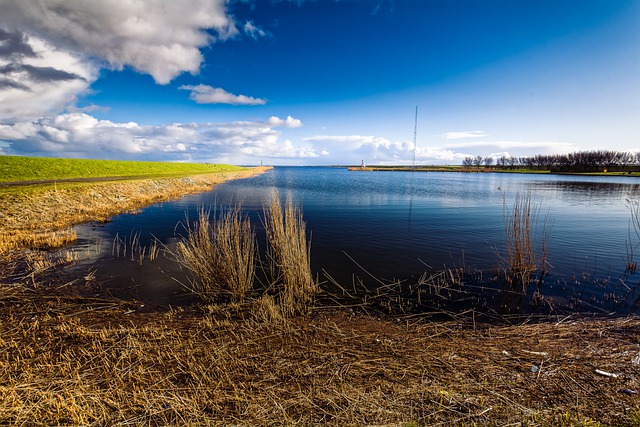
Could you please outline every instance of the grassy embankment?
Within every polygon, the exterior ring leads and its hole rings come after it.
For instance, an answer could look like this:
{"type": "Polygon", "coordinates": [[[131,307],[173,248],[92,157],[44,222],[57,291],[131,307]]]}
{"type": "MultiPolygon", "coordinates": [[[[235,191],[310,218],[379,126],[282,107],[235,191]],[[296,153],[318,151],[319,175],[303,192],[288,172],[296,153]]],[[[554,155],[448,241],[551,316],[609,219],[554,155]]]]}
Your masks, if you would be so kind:
{"type": "MultiPolygon", "coordinates": [[[[477,325],[470,318],[441,323],[424,323],[419,316],[398,314],[380,319],[344,308],[314,307],[310,312],[307,298],[291,291],[310,284],[306,279],[296,286],[296,268],[305,265],[303,277],[308,270],[308,252],[302,219],[289,204],[282,212],[273,203],[266,215],[271,241],[273,269],[278,285],[276,297],[252,297],[239,282],[233,299],[216,287],[210,304],[175,310],[155,310],[133,302],[71,296],[69,289],[92,281],[91,273],[69,285],[36,287],[2,278],[0,290],[0,423],[14,425],[375,425],[397,426],[450,425],[640,426],[640,408],[637,397],[640,357],[640,319],[579,320],[568,317],[534,325],[505,326],[477,325]],[[293,308],[279,313],[276,304],[293,308]],[[298,259],[294,266],[286,259],[298,259]]],[[[514,218],[505,224],[528,230],[531,221],[521,220],[529,205],[520,203],[506,218],[514,218]]],[[[208,227],[202,238],[221,244],[210,232],[218,227],[201,218],[193,233],[208,227]]],[[[230,225],[242,229],[242,218],[232,211],[227,217],[230,225]]],[[[229,249],[246,247],[242,241],[228,240],[229,249]]]]}
{"type": "Polygon", "coordinates": [[[157,178],[171,176],[180,176],[234,171],[242,169],[236,166],[219,164],[185,163],[97,160],[79,159],[47,158],[13,156],[0,156],[0,183],[15,182],[52,180],[57,181],[76,179],[121,178],[157,178]]]}
{"type": "Polygon", "coordinates": [[[3,172],[0,181],[0,255],[25,247],[58,247],[74,240],[76,234],[69,228],[76,224],[97,220],[103,221],[116,214],[133,210],[157,202],[170,200],[191,193],[206,191],[213,185],[229,180],[252,176],[267,168],[244,168],[230,165],[169,163],[35,158],[0,156],[0,168],[3,172]],[[24,185],[7,185],[16,183],[24,185]]]}

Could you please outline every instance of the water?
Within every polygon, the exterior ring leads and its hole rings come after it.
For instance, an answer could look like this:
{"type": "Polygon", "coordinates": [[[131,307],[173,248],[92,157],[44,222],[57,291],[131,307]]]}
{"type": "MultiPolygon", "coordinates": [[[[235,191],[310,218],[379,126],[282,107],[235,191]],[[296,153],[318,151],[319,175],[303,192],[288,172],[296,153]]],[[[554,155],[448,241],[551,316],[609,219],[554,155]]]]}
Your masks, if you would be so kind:
{"type": "MultiPolygon", "coordinates": [[[[547,247],[551,273],[549,282],[566,284],[546,291],[560,301],[567,301],[567,284],[580,277],[581,283],[614,283],[626,290],[638,279],[624,274],[630,245],[637,246],[640,240],[630,225],[631,214],[626,202],[630,195],[640,193],[640,179],[628,177],[600,177],[486,173],[350,172],[343,168],[299,167],[277,167],[272,171],[254,178],[224,183],[208,193],[188,196],[176,201],[152,206],[135,215],[118,215],[112,222],[99,226],[86,225],[78,228],[81,244],[91,244],[100,238],[106,255],[96,265],[98,273],[130,291],[133,297],[162,299],[166,302],[177,303],[181,299],[174,294],[179,269],[166,261],[138,264],[109,256],[114,235],[129,236],[132,231],[139,232],[143,244],[148,244],[152,235],[170,246],[181,232],[186,213],[194,220],[200,207],[241,203],[260,232],[262,209],[276,189],[282,199],[289,197],[301,208],[311,236],[312,269],[323,279],[325,271],[342,284],[350,285],[356,277],[366,281],[371,276],[385,280],[415,280],[426,270],[456,267],[487,272],[503,267],[504,245],[504,200],[510,209],[518,193],[530,193],[532,201],[539,211],[539,227],[548,218],[552,225],[547,247]]],[[[580,294],[583,299],[602,297],[606,291],[592,289],[580,294]]],[[[625,303],[630,311],[636,310],[634,303],[625,303]]]]}

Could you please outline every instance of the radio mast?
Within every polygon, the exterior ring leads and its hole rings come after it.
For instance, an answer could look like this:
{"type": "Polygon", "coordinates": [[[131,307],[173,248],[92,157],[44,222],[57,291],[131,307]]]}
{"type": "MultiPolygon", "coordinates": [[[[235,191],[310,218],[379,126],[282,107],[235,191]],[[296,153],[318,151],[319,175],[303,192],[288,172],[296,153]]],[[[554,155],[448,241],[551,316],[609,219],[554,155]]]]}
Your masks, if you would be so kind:
{"type": "Polygon", "coordinates": [[[415,169],[416,154],[417,148],[416,142],[417,134],[417,128],[418,110],[418,106],[416,106],[415,113],[414,133],[413,140],[414,147],[413,156],[413,161],[412,168],[415,169]]]}

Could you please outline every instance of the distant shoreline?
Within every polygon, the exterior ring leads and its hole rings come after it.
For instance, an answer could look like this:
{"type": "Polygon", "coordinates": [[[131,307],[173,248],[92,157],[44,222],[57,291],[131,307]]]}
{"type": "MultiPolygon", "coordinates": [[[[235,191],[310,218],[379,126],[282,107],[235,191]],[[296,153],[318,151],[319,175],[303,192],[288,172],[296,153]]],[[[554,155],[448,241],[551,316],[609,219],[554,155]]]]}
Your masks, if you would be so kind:
{"type": "Polygon", "coordinates": [[[620,171],[604,172],[558,172],[547,170],[537,170],[521,169],[507,170],[491,168],[465,168],[461,166],[419,166],[415,167],[407,166],[369,166],[365,167],[357,166],[345,166],[349,171],[366,172],[438,172],[461,173],[499,173],[530,174],[568,175],[585,176],[613,176],[640,177],[640,171],[630,171],[624,172],[620,171]]]}

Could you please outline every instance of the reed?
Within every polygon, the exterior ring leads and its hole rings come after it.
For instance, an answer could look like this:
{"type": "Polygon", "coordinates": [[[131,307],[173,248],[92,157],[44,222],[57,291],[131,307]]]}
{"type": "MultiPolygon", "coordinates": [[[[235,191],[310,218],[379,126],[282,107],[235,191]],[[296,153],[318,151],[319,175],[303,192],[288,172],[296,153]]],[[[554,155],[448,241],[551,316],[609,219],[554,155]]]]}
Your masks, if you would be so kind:
{"type": "Polygon", "coordinates": [[[117,233],[113,240],[112,249],[112,256],[119,258],[128,258],[142,266],[145,259],[153,261],[159,257],[162,244],[154,237],[148,247],[141,244],[141,236],[139,231],[135,232],[132,231],[128,237],[126,236],[123,238],[117,233]]]}
{"type": "Polygon", "coordinates": [[[306,314],[312,306],[318,291],[318,286],[311,273],[310,260],[310,244],[307,240],[306,231],[306,225],[302,218],[302,212],[293,206],[291,199],[287,198],[283,211],[281,206],[278,193],[274,191],[271,198],[270,209],[264,209],[265,227],[269,246],[268,251],[268,261],[275,276],[274,284],[281,288],[279,305],[286,316],[293,316],[297,314],[306,314]]]}
{"type": "Polygon", "coordinates": [[[630,210],[629,240],[625,242],[627,257],[625,265],[625,269],[627,273],[635,273],[638,266],[634,258],[635,251],[640,245],[640,200],[638,199],[638,195],[629,194],[626,200],[626,203],[630,210]],[[635,243],[632,242],[631,233],[631,229],[632,227],[638,239],[635,243]]]}
{"type": "Polygon", "coordinates": [[[202,208],[199,213],[198,219],[193,225],[187,220],[185,225],[187,234],[177,245],[176,254],[177,261],[195,275],[195,279],[187,285],[191,291],[207,302],[216,302],[224,300],[242,301],[253,286],[255,275],[255,255],[256,251],[255,234],[247,216],[243,215],[239,205],[221,212],[220,218],[212,219],[211,212],[202,208]]]}
{"type": "Polygon", "coordinates": [[[535,273],[539,271],[541,276],[546,273],[548,245],[548,241],[550,237],[551,223],[548,214],[541,228],[539,226],[539,206],[533,206],[530,193],[523,194],[517,193],[512,209],[507,206],[506,197],[503,201],[503,216],[505,229],[506,259],[508,270],[507,278],[513,282],[521,282],[524,289],[535,273]]]}

